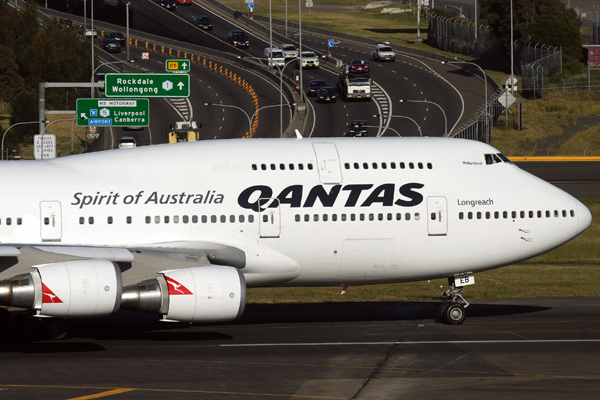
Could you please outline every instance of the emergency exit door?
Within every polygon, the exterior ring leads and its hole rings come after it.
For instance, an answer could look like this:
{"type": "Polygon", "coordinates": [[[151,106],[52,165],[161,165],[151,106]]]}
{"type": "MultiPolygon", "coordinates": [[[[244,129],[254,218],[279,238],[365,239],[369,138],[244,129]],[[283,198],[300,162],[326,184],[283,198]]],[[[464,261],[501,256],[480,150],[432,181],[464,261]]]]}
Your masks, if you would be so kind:
{"type": "Polygon", "coordinates": [[[45,201],[40,203],[41,229],[41,237],[42,241],[52,241],[56,242],[61,240],[62,232],[62,227],[61,204],[57,201],[45,201]]]}

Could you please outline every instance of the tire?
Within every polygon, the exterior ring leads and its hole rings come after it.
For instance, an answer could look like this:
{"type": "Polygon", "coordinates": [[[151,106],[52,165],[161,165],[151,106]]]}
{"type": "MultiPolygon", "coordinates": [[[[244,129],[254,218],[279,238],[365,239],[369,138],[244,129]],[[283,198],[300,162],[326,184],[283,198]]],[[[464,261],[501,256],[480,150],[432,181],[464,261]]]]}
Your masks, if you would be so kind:
{"type": "Polygon", "coordinates": [[[452,304],[450,301],[444,301],[440,306],[438,309],[438,320],[443,323],[445,323],[444,316],[445,313],[447,308],[452,304]]]}
{"type": "Polygon", "coordinates": [[[443,322],[447,324],[454,325],[458,325],[462,324],[466,316],[464,307],[460,304],[455,303],[451,303],[444,311],[443,316],[443,322]]]}
{"type": "Polygon", "coordinates": [[[55,340],[62,340],[66,338],[68,333],[65,321],[57,319],[52,319],[44,321],[44,332],[48,339],[55,340]]]}

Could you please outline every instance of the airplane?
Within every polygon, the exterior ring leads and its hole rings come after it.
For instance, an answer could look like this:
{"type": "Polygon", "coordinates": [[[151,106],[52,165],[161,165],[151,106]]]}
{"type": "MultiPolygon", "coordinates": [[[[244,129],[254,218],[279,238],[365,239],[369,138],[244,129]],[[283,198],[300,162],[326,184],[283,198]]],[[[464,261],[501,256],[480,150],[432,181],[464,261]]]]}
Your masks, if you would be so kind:
{"type": "MultiPolygon", "coordinates": [[[[464,288],[474,283],[474,274],[526,260],[551,250],[575,238],[591,224],[591,212],[574,197],[517,167],[494,147],[464,138],[359,138],[230,139],[149,146],[92,153],[38,161],[2,161],[0,169],[0,306],[27,310],[31,315],[60,325],[67,318],[106,316],[123,309],[156,313],[162,321],[207,322],[232,321],[244,312],[246,288],[270,286],[288,287],[369,285],[447,278],[450,285],[439,311],[441,322],[457,325],[464,321],[469,303],[462,295],[464,288]]],[[[12,317],[5,307],[0,314],[3,321],[12,317]]]]}

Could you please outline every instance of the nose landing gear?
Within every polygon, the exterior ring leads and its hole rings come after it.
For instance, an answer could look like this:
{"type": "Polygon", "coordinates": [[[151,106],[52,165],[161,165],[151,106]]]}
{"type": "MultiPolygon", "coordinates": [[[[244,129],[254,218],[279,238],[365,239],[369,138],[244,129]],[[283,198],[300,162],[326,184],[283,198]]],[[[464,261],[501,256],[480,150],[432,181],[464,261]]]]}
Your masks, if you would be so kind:
{"type": "MultiPolygon", "coordinates": [[[[462,295],[464,288],[461,286],[457,287],[455,282],[459,281],[459,278],[453,276],[448,278],[449,288],[443,294],[443,296],[449,297],[450,300],[443,302],[439,309],[439,319],[444,323],[452,325],[458,325],[463,323],[466,316],[466,312],[465,310],[470,304],[462,295]]],[[[468,284],[474,283],[474,279],[472,273],[467,280],[468,284]]],[[[463,276],[460,280],[464,280],[463,276]]]]}

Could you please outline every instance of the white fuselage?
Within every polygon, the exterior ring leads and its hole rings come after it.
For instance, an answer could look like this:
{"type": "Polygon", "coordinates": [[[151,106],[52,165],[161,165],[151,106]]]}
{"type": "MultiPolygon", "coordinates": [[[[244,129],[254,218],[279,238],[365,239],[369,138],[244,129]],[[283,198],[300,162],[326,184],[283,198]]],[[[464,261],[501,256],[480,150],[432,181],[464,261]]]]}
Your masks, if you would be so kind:
{"type": "Polygon", "coordinates": [[[249,286],[272,285],[294,286],[385,283],[429,279],[496,268],[544,253],[574,238],[591,224],[590,212],[582,203],[563,191],[497,157],[498,150],[479,142],[444,138],[331,138],[323,139],[281,139],[219,140],[152,146],[95,153],[43,161],[0,162],[0,244],[112,247],[140,250],[177,251],[234,248],[242,251],[246,259],[242,270],[249,286]]]}

